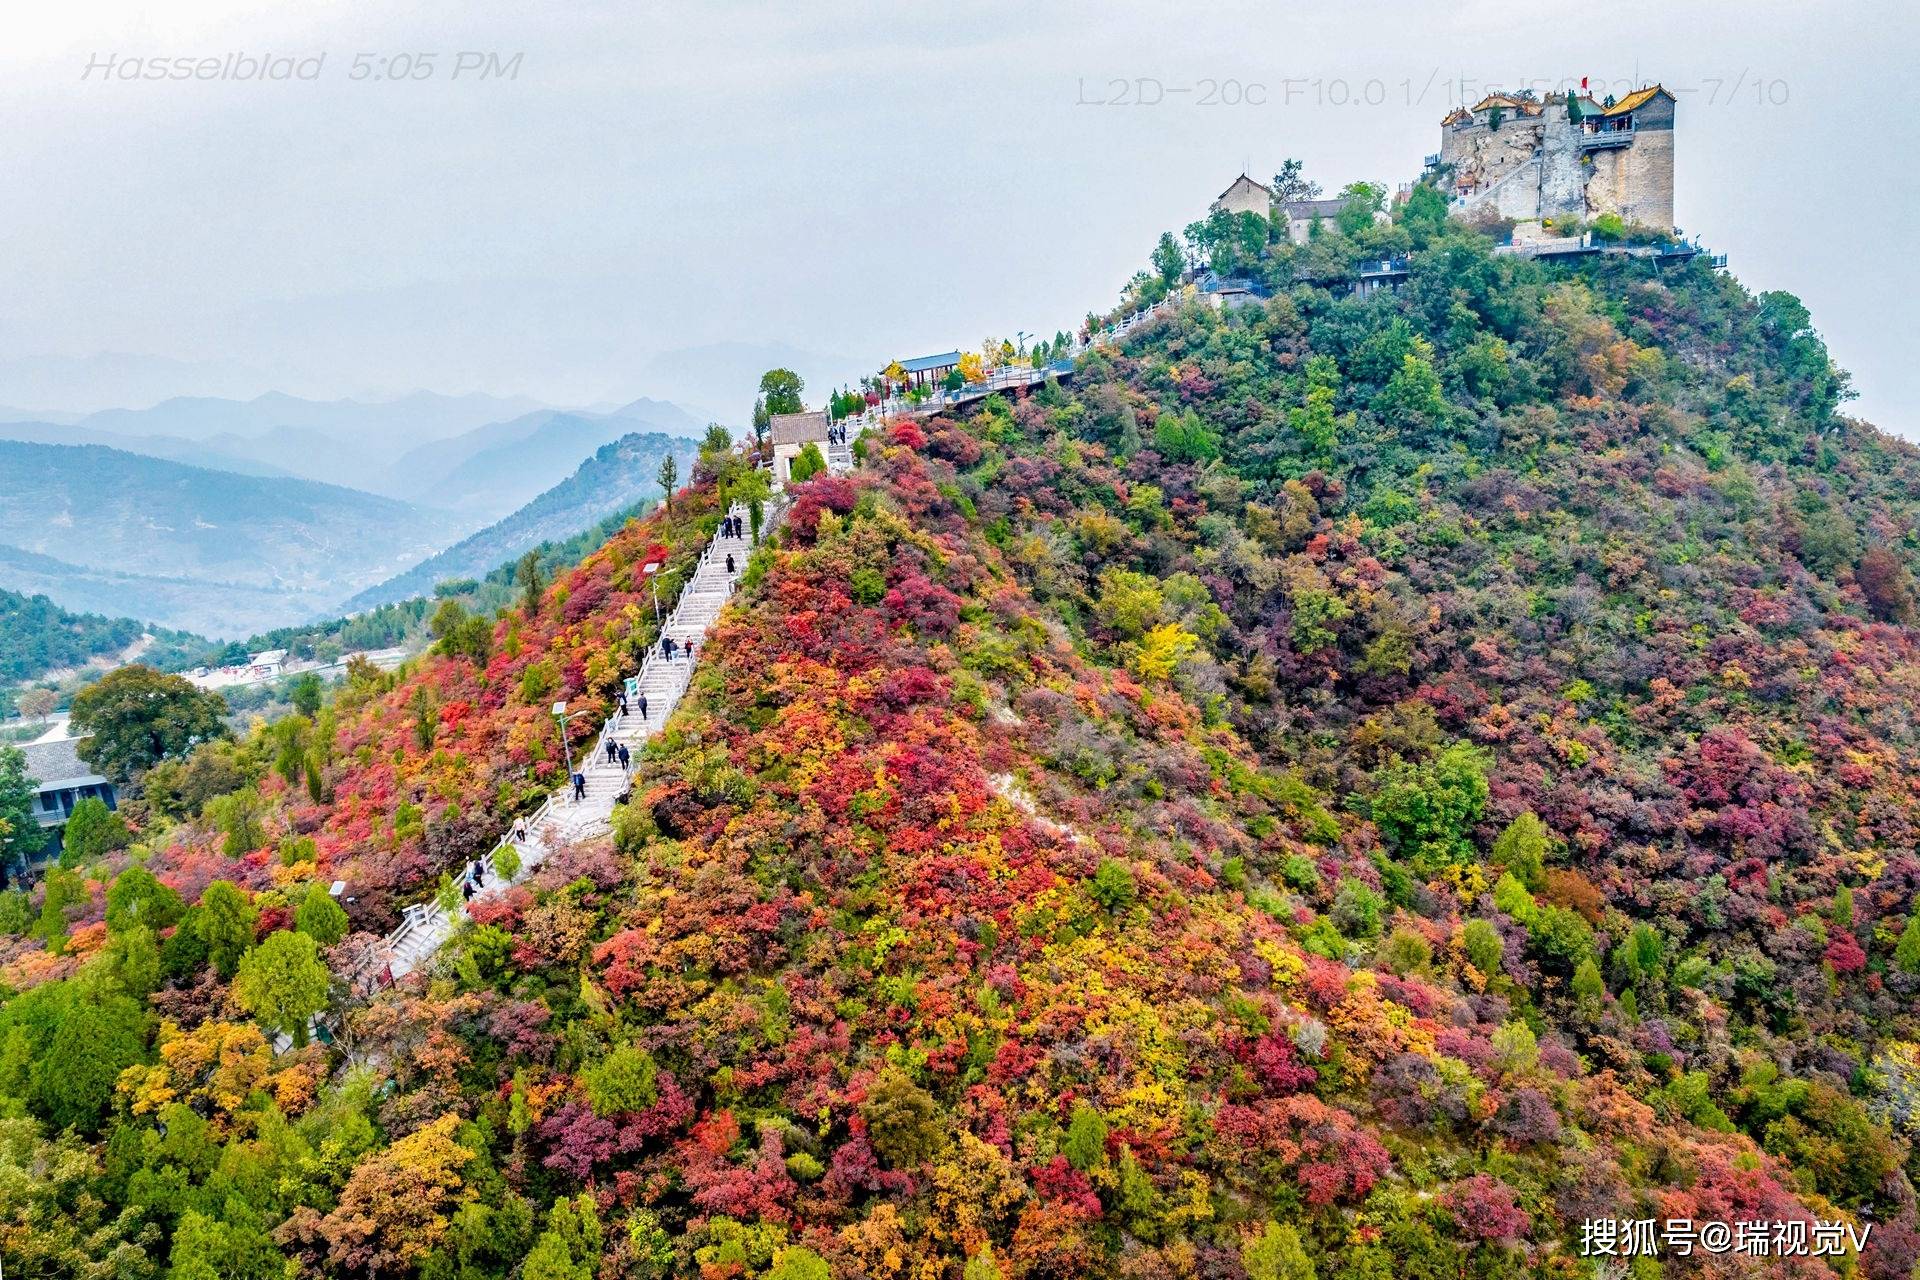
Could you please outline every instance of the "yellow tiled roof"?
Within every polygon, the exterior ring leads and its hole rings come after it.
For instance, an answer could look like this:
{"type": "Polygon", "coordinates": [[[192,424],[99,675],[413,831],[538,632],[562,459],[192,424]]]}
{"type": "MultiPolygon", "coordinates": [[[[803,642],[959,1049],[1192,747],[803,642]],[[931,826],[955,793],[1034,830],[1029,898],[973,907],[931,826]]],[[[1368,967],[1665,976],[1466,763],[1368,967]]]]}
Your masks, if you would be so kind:
{"type": "Polygon", "coordinates": [[[1602,114],[1611,116],[1633,111],[1651,100],[1656,96],[1668,93],[1660,84],[1655,85],[1635,91],[1610,107],[1604,108],[1602,114]]]}

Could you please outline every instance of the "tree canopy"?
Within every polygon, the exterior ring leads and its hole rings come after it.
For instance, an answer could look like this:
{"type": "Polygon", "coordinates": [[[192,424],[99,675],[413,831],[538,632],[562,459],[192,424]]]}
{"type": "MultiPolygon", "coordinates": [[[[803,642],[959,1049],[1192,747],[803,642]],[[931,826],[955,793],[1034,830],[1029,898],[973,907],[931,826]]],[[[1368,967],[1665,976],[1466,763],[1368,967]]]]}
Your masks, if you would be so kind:
{"type": "Polygon", "coordinates": [[[800,413],[804,407],[802,397],[804,382],[800,376],[789,369],[777,368],[766,371],[761,378],[758,387],[766,412],[770,414],[800,413]]]}
{"type": "Polygon", "coordinates": [[[129,665],[112,671],[74,696],[70,725],[75,736],[84,736],[78,750],[84,760],[109,778],[123,782],[141,774],[163,761],[183,755],[200,743],[227,736],[225,701],[216,693],[200,690],[181,676],[161,673],[143,665],[129,665]]]}

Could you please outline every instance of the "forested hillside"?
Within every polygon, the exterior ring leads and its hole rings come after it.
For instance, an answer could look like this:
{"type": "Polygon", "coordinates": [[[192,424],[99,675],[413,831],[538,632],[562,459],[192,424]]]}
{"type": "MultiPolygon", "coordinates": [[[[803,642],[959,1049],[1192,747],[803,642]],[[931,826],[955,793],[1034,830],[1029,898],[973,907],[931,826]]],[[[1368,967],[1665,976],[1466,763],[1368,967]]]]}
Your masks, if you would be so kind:
{"type": "Polygon", "coordinates": [[[184,653],[200,642],[196,636],[151,629],[130,618],[71,613],[58,607],[44,595],[28,596],[0,589],[0,684],[36,680],[51,671],[82,666],[92,661],[117,657],[148,633],[167,655],[184,653]]]}
{"type": "Polygon", "coordinates": [[[446,514],[351,489],[302,480],[246,476],[188,466],[93,445],[67,446],[0,441],[0,583],[96,613],[116,591],[126,599],[119,610],[179,628],[230,636],[319,613],[439,548],[458,532],[459,520],[446,514]]]}
{"type": "Polygon", "coordinates": [[[440,582],[479,576],[517,558],[531,548],[572,537],[611,513],[638,506],[662,494],[657,478],[663,460],[671,456],[682,474],[691,466],[697,441],[650,432],[627,434],[598,448],[568,477],[510,515],[346,602],[346,609],[361,609],[430,592],[440,582]]]}
{"type": "MultiPolygon", "coordinates": [[[[1920,634],[1913,628],[1920,455],[1837,411],[1845,388],[1801,307],[1709,269],[1613,258],[1560,267],[1503,256],[1417,195],[1388,226],[1357,215],[1298,249],[1254,225],[1193,229],[1190,248],[1274,285],[1274,298],[1239,310],[1176,306],[1030,398],[867,434],[854,475],[810,479],[703,651],[689,700],[642,759],[612,840],[560,852],[523,885],[484,901],[426,973],[380,990],[365,965],[375,932],[534,804],[562,766],[550,703],[568,699],[581,745],[654,632],[642,565],[665,558],[670,596],[744,462],[709,451],[690,490],[498,613],[442,612],[435,652],[391,677],[362,668],[324,708],[162,761],[138,780],[129,831],[94,839],[30,897],[4,897],[0,1023],[0,1251],[34,1273],[203,1276],[642,1277],[1198,1277],[1261,1280],[1598,1274],[1580,1246],[1588,1219],[1832,1221],[1871,1235],[1862,1258],[1668,1256],[1631,1273],[1910,1276],[1920,1252],[1912,1179],[1920,1103],[1920,781],[1920,634]],[[264,1037],[326,1005],[333,1042],[274,1054],[264,1037]],[[1411,252],[1405,288],[1353,296],[1353,265],[1411,252]]],[[[1129,290],[1128,311],[1180,284],[1178,244],[1129,290]]]]}

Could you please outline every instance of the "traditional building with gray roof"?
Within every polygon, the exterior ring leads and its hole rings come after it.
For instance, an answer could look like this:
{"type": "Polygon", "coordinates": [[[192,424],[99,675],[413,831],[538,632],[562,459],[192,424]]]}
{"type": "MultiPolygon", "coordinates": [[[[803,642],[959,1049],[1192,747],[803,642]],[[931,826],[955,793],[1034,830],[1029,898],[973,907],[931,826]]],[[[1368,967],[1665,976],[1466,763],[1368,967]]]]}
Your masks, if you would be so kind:
{"type": "Polygon", "coordinates": [[[829,420],[825,411],[815,411],[771,415],[770,434],[773,447],[773,464],[775,477],[783,484],[792,478],[792,463],[809,443],[821,448],[823,456],[829,433],[829,420]]]}
{"type": "Polygon", "coordinates": [[[118,806],[113,784],[81,758],[77,750],[83,740],[68,738],[22,745],[20,749],[26,758],[26,773],[35,785],[34,815],[43,831],[48,832],[48,850],[53,851],[59,848],[59,832],[79,801],[90,797],[102,799],[110,808],[118,806]]]}

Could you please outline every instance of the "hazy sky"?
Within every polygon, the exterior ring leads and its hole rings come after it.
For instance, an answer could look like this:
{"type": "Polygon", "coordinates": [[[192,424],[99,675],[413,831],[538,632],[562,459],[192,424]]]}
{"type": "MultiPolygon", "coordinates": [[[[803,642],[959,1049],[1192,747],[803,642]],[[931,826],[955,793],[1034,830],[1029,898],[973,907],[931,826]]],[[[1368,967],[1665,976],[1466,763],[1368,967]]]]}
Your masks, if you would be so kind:
{"type": "Polygon", "coordinates": [[[0,402],[37,387],[77,387],[76,358],[130,352],[174,392],[274,387],[309,395],[482,390],[577,402],[702,393],[736,416],[752,395],[719,375],[783,347],[815,377],[856,375],[894,357],[1062,326],[1111,301],[1160,231],[1189,222],[1246,163],[1260,177],[1297,155],[1324,184],[1413,178],[1451,103],[1531,78],[1664,83],[1679,93],[1677,220],[1723,253],[1748,287],[1799,293],[1859,387],[1858,413],[1920,436],[1916,231],[1916,114],[1903,75],[1919,42],[1911,3],[1611,3],[1599,9],[1504,2],[1291,4],[1039,3],[442,3],[267,6],[230,0],[84,6],[10,6],[0,36],[0,402]],[[100,60],[230,56],[325,57],[317,81],[109,80],[100,60]],[[437,55],[423,79],[381,79],[426,52],[437,55]]]}

